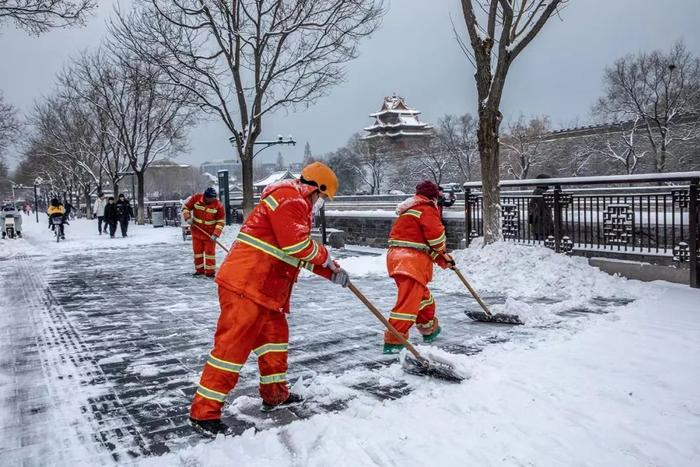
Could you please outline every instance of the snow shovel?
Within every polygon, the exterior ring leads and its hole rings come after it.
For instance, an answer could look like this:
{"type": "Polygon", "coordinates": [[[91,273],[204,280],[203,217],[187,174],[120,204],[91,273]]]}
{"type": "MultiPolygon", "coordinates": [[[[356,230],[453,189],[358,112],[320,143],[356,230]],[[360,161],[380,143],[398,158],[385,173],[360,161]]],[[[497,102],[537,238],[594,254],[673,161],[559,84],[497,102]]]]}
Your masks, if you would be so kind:
{"type": "Polygon", "coordinates": [[[382,314],[355,286],[352,282],[348,282],[348,287],[352,292],[384,325],[406,348],[413,356],[407,354],[403,362],[403,366],[406,372],[416,375],[423,376],[429,376],[452,382],[460,382],[465,379],[449,363],[431,361],[421,355],[413,345],[400,333],[388,321],[382,314]]]}
{"type": "Polygon", "coordinates": [[[517,315],[500,313],[493,314],[477,293],[471,286],[456,265],[450,267],[457,275],[483,310],[483,312],[477,311],[465,311],[466,315],[475,321],[493,323],[519,325],[524,324],[517,315]]]}

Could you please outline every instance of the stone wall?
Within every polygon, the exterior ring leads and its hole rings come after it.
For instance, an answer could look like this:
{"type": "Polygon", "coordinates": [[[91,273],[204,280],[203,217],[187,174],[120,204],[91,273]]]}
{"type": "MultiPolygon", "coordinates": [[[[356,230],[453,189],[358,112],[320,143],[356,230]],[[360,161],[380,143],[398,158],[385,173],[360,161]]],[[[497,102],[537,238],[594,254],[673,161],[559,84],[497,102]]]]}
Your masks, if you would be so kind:
{"type": "MultiPolygon", "coordinates": [[[[382,248],[386,248],[389,234],[395,218],[394,216],[389,216],[383,217],[377,216],[341,215],[335,214],[326,216],[326,222],[327,228],[333,228],[345,231],[345,244],[363,245],[382,248]]],[[[448,249],[456,249],[460,247],[460,243],[464,237],[464,220],[456,218],[445,219],[448,249]]]]}

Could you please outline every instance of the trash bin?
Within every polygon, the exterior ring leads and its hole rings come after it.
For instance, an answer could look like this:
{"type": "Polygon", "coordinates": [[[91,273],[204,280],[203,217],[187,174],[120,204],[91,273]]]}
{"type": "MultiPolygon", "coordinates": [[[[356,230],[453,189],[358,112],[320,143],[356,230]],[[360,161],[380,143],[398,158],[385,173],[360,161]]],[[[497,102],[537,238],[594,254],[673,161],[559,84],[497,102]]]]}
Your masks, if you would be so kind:
{"type": "Polygon", "coordinates": [[[152,206],[151,216],[152,224],[154,228],[164,227],[164,214],[163,210],[164,210],[163,206],[152,206]]]}

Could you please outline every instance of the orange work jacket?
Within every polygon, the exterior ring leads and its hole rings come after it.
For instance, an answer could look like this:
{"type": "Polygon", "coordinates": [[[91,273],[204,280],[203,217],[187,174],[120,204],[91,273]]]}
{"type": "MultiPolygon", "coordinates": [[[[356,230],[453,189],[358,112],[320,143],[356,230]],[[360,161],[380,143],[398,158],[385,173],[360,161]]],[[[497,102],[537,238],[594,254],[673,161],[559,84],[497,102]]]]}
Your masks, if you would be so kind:
{"type": "Polygon", "coordinates": [[[387,267],[390,276],[403,275],[408,276],[426,286],[432,279],[433,271],[432,263],[441,258],[440,253],[444,253],[446,249],[446,241],[445,230],[441,220],[438,208],[433,201],[421,195],[417,195],[401,203],[397,209],[398,218],[392,227],[389,238],[389,251],[387,255],[387,267]]]}
{"type": "Polygon", "coordinates": [[[222,203],[217,199],[209,204],[205,203],[203,193],[196,193],[189,197],[185,202],[183,208],[183,217],[187,220],[191,216],[195,219],[191,231],[193,238],[209,238],[211,235],[220,236],[225,224],[225,209],[222,203]]]}
{"type": "Polygon", "coordinates": [[[284,180],[268,186],[261,195],[261,200],[248,217],[230,251],[217,273],[216,281],[219,286],[240,294],[266,308],[285,312],[289,312],[289,300],[293,285],[298,276],[300,268],[304,267],[323,277],[330,279],[332,272],[323,266],[330,255],[325,247],[315,242],[311,237],[312,209],[310,195],[316,188],[296,180],[284,180]]]}

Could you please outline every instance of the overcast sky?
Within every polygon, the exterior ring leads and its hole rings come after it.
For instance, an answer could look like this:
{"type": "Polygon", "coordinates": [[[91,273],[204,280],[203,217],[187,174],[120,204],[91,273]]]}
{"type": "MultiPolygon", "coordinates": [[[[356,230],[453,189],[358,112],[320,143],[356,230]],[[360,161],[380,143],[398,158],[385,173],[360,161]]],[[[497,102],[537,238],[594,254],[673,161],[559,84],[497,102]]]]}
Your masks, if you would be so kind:
{"type": "MultiPolygon", "coordinates": [[[[381,29],[362,44],[360,57],[348,65],[347,81],[310,108],[293,113],[279,112],[264,123],[263,138],[274,138],[277,134],[292,135],[299,142],[295,148],[282,148],[286,160],[301,160],[305,141],[309,141],[314,154],[323,154],[344,144],[351,135],[371,123],[368,114],[378,109],[384,96],[397,93],[405,97],[409,105],[423,111],[422,120],[433,123],[444,114],[476,113],[474,72],[454,40],[451,17],[459,28],[464,29],[459,0],[392,0],[381,29]]],[[[555,127],[564,127],[588,121],[590,107],[600,94],[602,70],[620,56],[645,50],[667,49],[681,37],[695,54],[700,54],[700,0],[571,0],[561,18],[549,22],[530,47],[519,56],[509,75],[502,106],[506,120],[520,115],[549,115],[555,127]]],[[[102,0],[100,10],[85,28],[56,31],[35,38],[10,27],[0,31],[0,86],[7,100],[24,112],[30,111],[35,100],[49,93],[55,82],[55,75],[69,58],[83,49],[96,46],[105,32],[104,20],[112,11],[112,0],[102,0]]],[[[179,160],[192,163],[233,157],[226,129],[216,121],[204,122],[191,132],[191,151],[179,160]]],[[[264,160],[275,160],[278,148],[272,148],[258,156],[264,160]]],[[[18,154],[10,154],[12,166],[17,162],[18,154]]]]}

